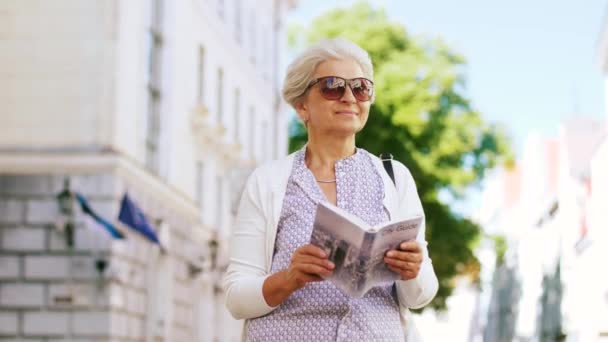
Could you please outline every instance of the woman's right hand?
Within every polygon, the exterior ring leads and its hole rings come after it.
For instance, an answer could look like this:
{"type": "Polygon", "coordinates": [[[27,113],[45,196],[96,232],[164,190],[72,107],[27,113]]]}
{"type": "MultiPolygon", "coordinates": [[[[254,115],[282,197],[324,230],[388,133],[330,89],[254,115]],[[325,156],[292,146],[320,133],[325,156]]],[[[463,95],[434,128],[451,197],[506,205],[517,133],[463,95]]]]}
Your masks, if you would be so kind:
{"type": "Polygon", "coordinates": [[[276,306],[280,304],[294,292],[304,286],[308,283],[323,280],[322,275],[327,276],[331,274],[335,265],[327,259],[326,253],[320,248],[310,244],[301,246],[297,249],[292,256],[290,264],[287,269],[277,272],[266,278],[263,285],[263,295],[266,302],[269,306],[276,306]]]}
{"type": "Polygon", "coordinates": [[[286,285],[294,291],[303,287],[309,282],[323,281],[322,276],[330,276],[335,266],[333,263],[327,259],[326,253],[320,248],[311,244],[307,244],[300,247],[292,254],[291,262],[284,275],[285,277],[286,285]]]}

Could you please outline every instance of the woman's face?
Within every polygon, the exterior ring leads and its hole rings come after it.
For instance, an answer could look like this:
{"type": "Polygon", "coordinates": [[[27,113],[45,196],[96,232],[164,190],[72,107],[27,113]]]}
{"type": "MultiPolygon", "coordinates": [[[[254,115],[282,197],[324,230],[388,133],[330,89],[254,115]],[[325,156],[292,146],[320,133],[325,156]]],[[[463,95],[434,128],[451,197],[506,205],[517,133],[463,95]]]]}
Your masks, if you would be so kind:
{"type": "MultiPolygon", "coordinates": [[[[351,89],[347,86],[343,96],[336,100],[327,100],[321,94],[321,84],[317,83],[310,88],[301,103],[296,106],[298,114],[302,120],[306,123],[308,130],[312,133],[329,134],[347,137],[356,133],[363,128],[368,118],[371,101],[358,101],[354,96],[351,89]]],[[[316,68],[313,79],[316,79],[327,76],[337,76],[346,79],[365,77],[358,63],[351,59],[339,60],[331,59],[323,62],[316,68]]]]}

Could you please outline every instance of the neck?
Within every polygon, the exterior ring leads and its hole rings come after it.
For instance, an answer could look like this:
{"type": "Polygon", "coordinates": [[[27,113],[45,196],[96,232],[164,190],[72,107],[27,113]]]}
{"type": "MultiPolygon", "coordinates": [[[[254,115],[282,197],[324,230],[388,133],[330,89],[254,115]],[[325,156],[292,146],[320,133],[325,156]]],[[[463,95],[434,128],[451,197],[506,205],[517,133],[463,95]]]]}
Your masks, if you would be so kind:
{"type": "Polygon", "coordinates": [[[354,154],[356,149],[354,135],[347,138],[339,137],[333,137],[325,135],[321,137],[309,133],[309,138],[306,153],[306,161],[309,168],[317,177],[327,179],[334,178],[334,168],[336,161],[346,158],[354,154]]]}

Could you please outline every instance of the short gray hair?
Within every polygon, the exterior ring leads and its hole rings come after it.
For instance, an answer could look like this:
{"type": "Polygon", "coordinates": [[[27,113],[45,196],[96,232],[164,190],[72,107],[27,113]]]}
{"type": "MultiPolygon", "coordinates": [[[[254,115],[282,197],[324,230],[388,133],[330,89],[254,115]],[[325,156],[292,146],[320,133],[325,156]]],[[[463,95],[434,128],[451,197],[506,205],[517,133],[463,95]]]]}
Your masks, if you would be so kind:
{"type": "Polygon", "coordinates": [[[373,66],[369,54],[362,48],[353,42],[343,38],[327,38],[319,41],[308,48],[302,53],[288,66],[286,75],[284,81],[282,93],[285,101],[295,108],[296,104],[303,98],[309,85],[312,81],[314,72],[319,65],[326,60],[335,59],[341,60],[346,59],[351,59],[359,64],[365,77],[373,81],[373,66]]]}

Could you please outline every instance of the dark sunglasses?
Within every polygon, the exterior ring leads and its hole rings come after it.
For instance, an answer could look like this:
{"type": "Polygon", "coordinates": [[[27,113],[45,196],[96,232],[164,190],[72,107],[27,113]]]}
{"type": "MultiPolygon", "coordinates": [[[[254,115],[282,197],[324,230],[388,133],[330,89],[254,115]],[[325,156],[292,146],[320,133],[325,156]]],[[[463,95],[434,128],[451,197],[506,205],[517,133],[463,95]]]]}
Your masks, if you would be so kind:
{"type": "Polygon", "coordinates": [[[340,100],[344,95],[346,90],[346,86],[350,87],[353,94],[356,99],[361,102],[370,101],[373,95],[374,85],[371,80],[364,78],[345,79],[337,76],[327,76],[316,79],[308,86],[307,90],[314,86],[315,84],[319,83],[321,94],[326,100],[340,100]]]}

